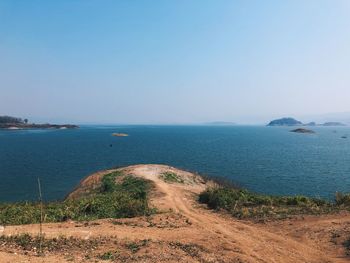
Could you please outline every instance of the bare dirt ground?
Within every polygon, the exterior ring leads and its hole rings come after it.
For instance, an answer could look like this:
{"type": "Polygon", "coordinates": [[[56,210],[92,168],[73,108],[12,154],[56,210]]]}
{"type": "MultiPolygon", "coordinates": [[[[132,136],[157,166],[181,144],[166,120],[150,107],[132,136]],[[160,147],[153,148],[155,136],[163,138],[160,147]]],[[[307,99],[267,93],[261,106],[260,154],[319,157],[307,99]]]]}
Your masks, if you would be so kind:
{"type": "MultiPolygon", "coordinates": [[[[79,238],[83,243],[59,249],[46,252],[44,256],[38,257],[34,250],[26,251],[6,244],[0,247],[0,262],[105,262],[105,258],[117,262],[271,262],[291,263],[304,262],[310,263],[337,262],[350,262],[350,257],[347,256],[343,242],[350,237],[350,215],[347,213],[323,216],[309,216],[265,223],[237,220],[228,215],[211,211],[196,202],[196,196],[208,186],[200,176],[163,165],[136,165],[122,169],[127,173],[154,181],[155,187],[151,197],[151,204],[158,209],[161,213],[147,217],[141,217],[129,219],[107,219],[90,222],[69,222],[44,224],[43,229],[46,238],[56,238],[61,236],[79,238]],[[181,183],[167,183],[159,175],[168,171],[176,173],[185,182],[181,183]],[[83,242],[96,241],[94,246],[87,245],[83,242]]],[[[0,230],[0,234],[8,236],[24,233],[38,235],[39,225],[22,225],[20,226],[8,226],[0,230]]],[[[70,195],[72,199],[83,187],[87,188],[103,175],[109,171],[97,173],[82,181],[82,186],[70,195]]]]}

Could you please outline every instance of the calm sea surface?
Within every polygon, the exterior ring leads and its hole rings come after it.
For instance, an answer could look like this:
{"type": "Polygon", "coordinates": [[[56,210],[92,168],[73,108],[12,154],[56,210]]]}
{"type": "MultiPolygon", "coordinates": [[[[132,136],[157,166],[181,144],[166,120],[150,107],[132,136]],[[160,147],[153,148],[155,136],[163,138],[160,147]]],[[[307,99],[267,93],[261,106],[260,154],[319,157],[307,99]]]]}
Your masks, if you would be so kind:
{"type": "Polygon", "coordinates": [[[0,201],[32,200],[37,198],[37,176],[41,178],[45,201],[61,199],[77,185],[81,179],[93,172],[112,167],[143,163],[155,163],[166,164],[214,176],[221,176],[230,178],[242,186],[257,192],[273,194],[286,194],[291,195],[300,194],[319,197],[332,198],[336,191],[350,192],[350,128],[346,127],[327,128],[323,127],[314,128],[316,135],[290,133],[288,128],[248,126],[216,127],[197,126],[88,126],[75,130],[38,130],[16,131],[0,131],[0,201]],[[130,137],[114,137],[110,135],[114,132],[128,133],[130,137]],[[342,135],[349,135],[349,139],[342,139],[342,135]]]}

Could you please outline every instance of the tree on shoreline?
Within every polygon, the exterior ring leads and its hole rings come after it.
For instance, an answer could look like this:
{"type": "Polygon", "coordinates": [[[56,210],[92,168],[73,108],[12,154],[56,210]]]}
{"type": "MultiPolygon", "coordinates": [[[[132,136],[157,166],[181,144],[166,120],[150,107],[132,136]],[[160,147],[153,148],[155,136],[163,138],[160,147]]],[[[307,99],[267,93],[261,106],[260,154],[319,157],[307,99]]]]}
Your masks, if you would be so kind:
{"type": "Polygon", "coordinates": [[[3,123],[8,123],[19,124],[24,122],[27,123],[28,121],[26,118],[24,121],[20,118],[8,116],[0,116],[0,123],[5,124],[3,123]]]}

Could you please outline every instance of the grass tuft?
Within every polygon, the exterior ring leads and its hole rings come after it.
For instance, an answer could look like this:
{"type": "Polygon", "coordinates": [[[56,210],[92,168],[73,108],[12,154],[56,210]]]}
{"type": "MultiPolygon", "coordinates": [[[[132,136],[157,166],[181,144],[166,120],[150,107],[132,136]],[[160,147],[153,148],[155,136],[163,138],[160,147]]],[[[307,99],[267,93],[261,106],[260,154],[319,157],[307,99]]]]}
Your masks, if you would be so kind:
{"type": "Polygon", "coordinates": [[[136,253],[137,252],[143,247],[147,246],[150,240],[149,239],[145,239],[137,242],[132,242],[128,243],[125,245],[127,249],[129,249],[132,253],[136,253]]]}
{"type": "Polygon", "coordinates": [[[109,252],[106,252],[98,256],[99,259],[104,260],[111,260],[111,261],[116,259],[115,253],[111,251],[107,251],[109,252]]]}
{"type": "Polygon", "coordinates": [[[335,201],[337,205],[342,206],[350,206],[350,194],[345,194],[340,192],[336,192],[335,197],[335,201]]]}
{"type": "Polygon", "coordinates": [[[188,255],[194,258],[198,258],[201,252],[206,250],[202,246],[195,244],[192,243],[186,244],[179,242],[170,242],[169,244],[171,247],[180,249],[188,255]]]}
{"type": "Polygon", "coordinates": [[[184,183],[184,180],[175,173],[171,172],[165,172],[161,174],[160,173],[160,177],[166,182],[171,183],[184,183]]]}
{"type": "Polygon", "coordinates": [[[347,240],[343,242],[343,247],[344,245],[345,251],[347,256],[350,256],[350,238],[348,239],[347,240]]]}
{"type": "MultiPolygon", "coordinates": [[[[95,249],[101,243],[101,239],[97,239],[83,240],[78,238],[70,237],[69,238],[65,237],[60,237],[56,238],[49,239],[43,238],[42,243],[43,250],[47,252],[50,251],[56,251],[69,250],[73,248],[95,249]]],[[[19,234],[21,235],[5,236],[0,236],[0,246],[7,246],[19,248],[25,251],[33,251],[37,252],[41,240],[39,236],[32,236],[28,234],[19,234]]]]}

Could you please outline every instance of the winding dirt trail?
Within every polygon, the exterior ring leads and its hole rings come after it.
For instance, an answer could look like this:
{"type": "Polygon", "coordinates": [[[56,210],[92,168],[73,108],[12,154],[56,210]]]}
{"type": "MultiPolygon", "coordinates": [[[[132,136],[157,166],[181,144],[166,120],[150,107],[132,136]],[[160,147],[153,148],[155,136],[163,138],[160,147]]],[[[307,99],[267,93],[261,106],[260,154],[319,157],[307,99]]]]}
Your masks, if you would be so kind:
{"type": "MultiPolygon", "coordinates": [[[[122,219],[117,220],[118,224],[111,220],[97,220],[94,224],[78,225],[74,222],[47,224],[43,227],[46,237],[57,237],[61,235],[77,237],[84,239],[89,239],[102,236],[111,237],[121,240],[138,240],[149,239],[159,244],[168,243],[195,244],[202,249],[199,253],[188,253],[184,255],[171,254],[168,249],[159,245],[137,252],[139,257],[130,261],[151,262],[181,262],[244,262],[255,263],[259,262],[274,263],[298,263],[349,262],[350,260],[345,254],[343,246],[334,242],[334,233],[350,233],[350,218],[348,214],[321,217],[312,217],[300,219],[279,221],[266,224],[259,224],[248,221],[236,220],[229,216],[212,212],[196,202],[196,195],[205,189],[208,185],[197,175],[164,165],[137,165],[123,168],[127,173],[154,181],[155,190],[151,198],[152,205],[163,212],[151,218],[122,219]],[[159,176],[165,172],[173,172],[183,179],[184,183],[167,183],[159,176]],[[151,254],[145,258],[146,252],[151,254]]],[[[12,235],[22,233],[36,234],[38,230],[38,225],[25,225],[23,226],[7,226],[3,231],[3,235],[12,235]]],[[[0,262],[9,262],[13,261],[14,254],[0,248],[0,262]]],[[[45,262],[65,262],[66,258],[58,254],[46,256],[45,262]]],[[[24,255],[14,255],[23,262],[40,262],[38,258],[24,255]]],[[[75,262],[86,262],[86,259],[77,258],[75,262]]],[[[100,177],[107,172],[95,174],[100,177]]],[[[110,249],[112,245],[110,243],[105,249],[110,249]]]]}
{"type": "Polygon", "coordinates": [[[193,222],[195,227],[206,233],[208,239],[217,242],[219,246],[224,247],[235,257],[241,259],[245,262],[316,262],[349,262],[346,260],[332,258],[322,251],[314,248],[282,235],[269,232],[257,226],[253,226],[246,223],[229,218],[222,217],[207,210],[195,208],[193,202],[193,198],[189,198],[190,193],[198,193],[205,189],[204,185],[197,184],[186,186],[176,186],[170,185],[158,177],[160,173],[170,170],[186,178],[186,173],[173,168],[154,165],[149,166],[136,166],[133,171],[135,175],[144,177],[155,182],[157,187],[166,195],[162,198],[167,202],[165,208],[169,208],[187,217],[193,222]]]}

